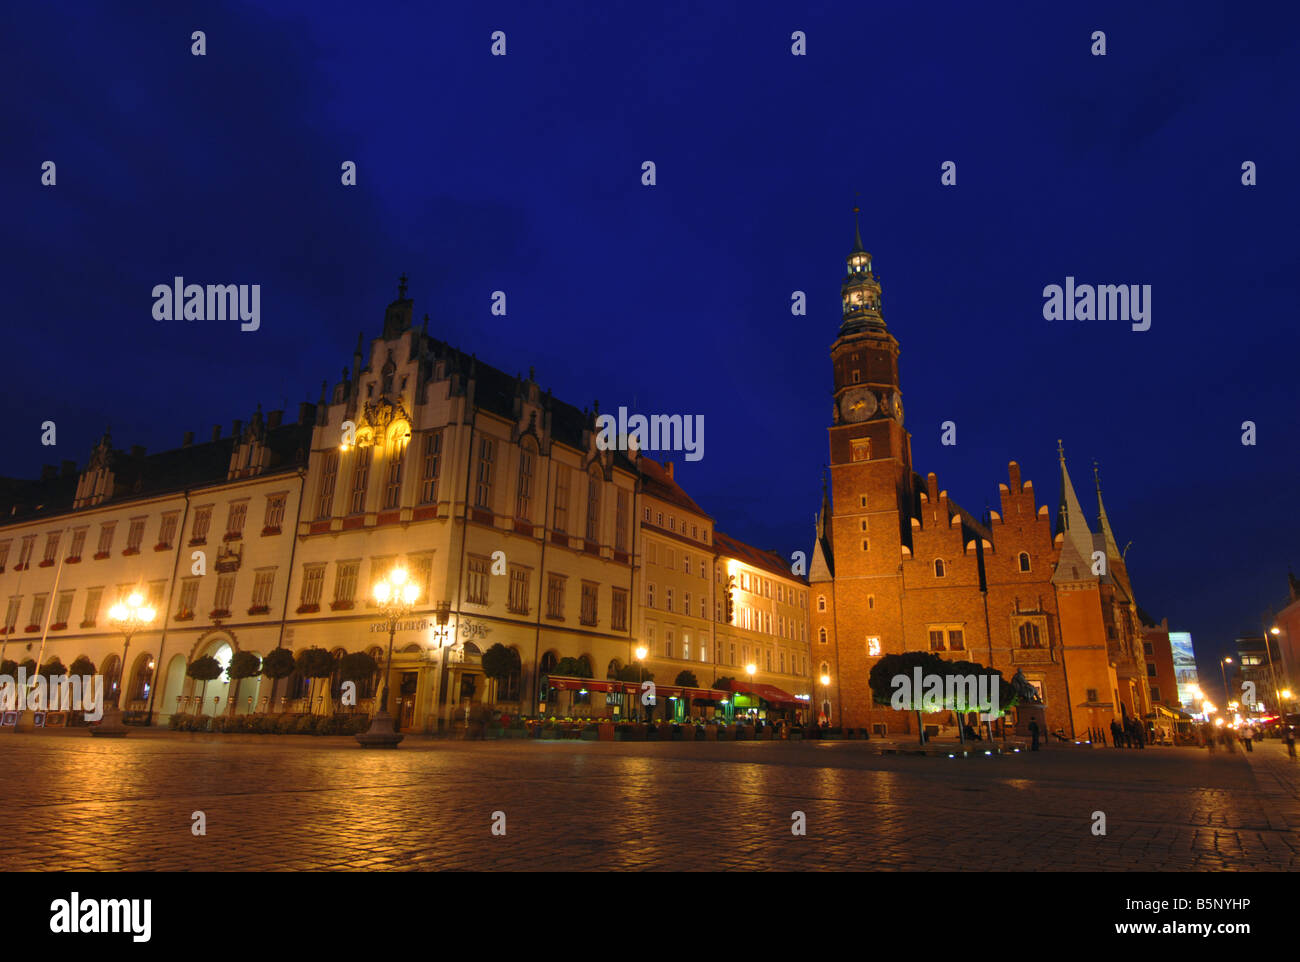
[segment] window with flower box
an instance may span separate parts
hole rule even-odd
[[[98,613],[103,593],[103,587],[92,587],[88,591],[83,612],[83,619],[80,626],[83,629],[96,627]]]
[[[509,571],[509,591],[507,607],[509,611],[519,614],[527,614],[529,610],[531,570],[525,566],[511,565]]]
[[[252,603],[248,611],[249,616],[269,613],[276,569],[272,567],[255,570],[254,582],[252,596]]]
[[[267,496],[264,517],[264,522],[261,534],[265,536],[276,535],[281,533],[287,497],[283,492]]]
[[[82,557],[88,529],[85,527],[75,529],[72,533],[72,539],[68,555],[65,559],[65,563],[79,563]],[[3,570],[3,565],[0,563],[0,570]]]
[[[4,635],[10,635],[14,633],[19,615],[22,598],[22,596],[11,596],[8,600],[8,604],[3,629]]]
[[[146,518],[134,518],[129,521],[127,546],[122,555],[134,555],[139,554],[144,535]]]
[[[331,604],[331,610],[351,610],[355,604],[355,596],[360,560],[337,562],[334,592],[334,598]]]
[[[21,571],[29,568],[34,549],[36,538],[35,534],[23,538],[21,543],[18,563],[15,567],[14,571]]]
[[[29,623],[25,629],[28,633],[42,630],[42,622],[44,618],[48,597],[48,593],[34,594]]]
[[[175,616],[175,621],[184,621],[193,620],[197,604],[198,592],[201,579],[197,577],[185,577],[182,582],[178,606]]]
[[[468,563],[467,603],[486,606],[489,602],[489,590],[491,561],[488,557],[469,555]]]
[[[210,526],[213,507],[209,505],[196,507],[189,545],[193,546],[205,544]]]
[[[310,613],[319,611],[323,588],[326,567],[325,563],[311,563],[303,565],[303,576],[300,597],[300,603],[296,613]]]
[[[420,504],[431,504],[436,501],[441,462],[441,454],[443,433],[441,429],[425,435],[423,445],[423,454],[421,470]]]
[[[59,544],[62,532],[54,532],[47,534],[43,558],[38,567],[49,567],[54,565],[57,558]]]
[[[246,519],[248,504],[245,500],[230,503],[228,510],[226,529],[223,540],[228,541],[238,540],[242,538],[242,534]]]

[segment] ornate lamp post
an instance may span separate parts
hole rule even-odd
[[[110,622],[125,637],[117,688],[112,705],[105,709],[100,723],[90,729],[92,735],[102,737],[125,737],[129,731],[122,722],[121,702],[128,675],[128,655],[131,638],[140,631],[145,629],[155,620],[156,611],[145,602],[143,595],[138,591],[133,591],[124,602],[119,602],[111,607],[108,614]]]
[[[639,645],[635,650],[636,659],[638,664],[638,686],[644,685],[644,660],[648,653],[648,648],[644,645]],[[640,703],[641,693],[639,689],[635,697],[639,706]],[[639,718],[641,714],[639,708],[635,715]]]
[[[355,736],[362,747],[381,748],[395,748],[405,736],[394,731],[393,721],[387,710],[394,640],[397,624],[409,614],[418,598],[419,588],[408,580],[408,575],[404,568],[396,567],[373,587],[373,595],[388,623],[389,629],[389,645],[385,663],[383,685],[378,709],[373,716],[369,731]]]

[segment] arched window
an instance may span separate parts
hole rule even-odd
[[[936,579],[945,577],[946,571],[944,562],[940,559],[936,559],[934,563],[934,571]]]
[[[817,603],[817,610],[821,612],[826,611],[826,599],[824,595],[819,595]]]
[[[497,679],[496,697],[498,702],[520,702],[521,682],[521,661],[517,649],[513,648],[508,649],[511,659],[511,664],[509,672],[504,678]]]
[[[825,627],[821,627],[819,630],[819,642],[822,644],[826,644],[828,641],[828,636],[827,631]]]
[[[1021,552],[1018,557],[1019,563],[1019,570],[1022,572],[1028,572],[1031,570],[1030,565],[1030,558],[1028,552]]]
[[[607,669],[606,678],[612,680],[616,680],[622,667],[619,659],[615,658],[608,663]]]
[[[539,699],[544,702],[551,700],[548,698],[549,692],[548,687],[544,685],[543,679],[553,673],[558,660],[557,656],[554,651],[548,651],[542,657],[539,666],[539,676],[538,680],[539,690]]]

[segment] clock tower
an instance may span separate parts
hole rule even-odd
[[[815,563],[809,570],[814,592],[814,664],[826,663],[834,677],[832,700],[852,718],[876,718],[866,680],[871,667],[881,655],[904,651],[901,563],[911,555],[914,490],[910,438],[905,428],[898,372],[899,343],[886,327],[881,304],[881,285],[855,223],[855,236],[842,285],[842,317],[839,333],[830,350],[833,373],[833,407],[829,435],[830,497],[823,503]]]

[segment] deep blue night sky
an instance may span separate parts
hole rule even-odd
[[[376,337],[401,270],[433,333],[513,374],[535,366],[540,383],[576,405],[706,416],[705,457],[677,477],[728,533],[784,553],[809,548],[831,413],[829,356],[855,200],[884,290],[884,316],[902,345],[900,368],[916,466],[980,516],[1015,458],[1054,511],[1058,436],[1085,504],[1092,505],[1091,459],[1100,460],[1108,510],[1145,610],[1194,635],[1207,683],[1217,646],[1252,630],[1285,596],[1287,566],[1300,563],[1296,375],[1297,180],[1300,11],[1292,4],[1110,4],[1071,14],[1048,4],[594,4],[375,5],[312,2],[269,6],[163,4],[129,21],[110,6],[9,5],[0,16],[3,140],[0,155],[9,439],[0,474],[26,477],[65,457],[82,464],[108,421],[117,446],[177,447],[184,433],[310,399],[348,363],[359,330]],[[150,290],[178,274],[195,283],[260,283],[262,330],[241,334],[237,322],[154,322]],[[1044,321],[1042,288],[1070,275],[1082,283],[1152,284],[1152,329],[1140,334],[1121,321]],[[791,291],[808,292],[809,316],[791,317]],[[40,422],[57,421],[58,447],[40,446]],[[508,56],[489,56],[491,32],[506,31]],[[958,445],[939,445],[941,421],[957,422]],[[342,161],[358,163],[358,187],[340,185]],[[808,56],[791,56],[791,31],[807,32]],[[1239,443],[1244,419],[1258,422],[1258,446]],[[507,292],[508,316],[490,315],[490,293]],[[1107,32],[1107,57],[1089,55],[1094,29]],[[940,164],[957,162],[957,187],[940,186]],[[189,53],[194,29],[207,32],[207,57]],[[44,160],[57,162],[57,187],[40,186]],[[1240,184],[1244,160],[1258,164],[1258,187]],[[642,161],[657,163],[658,185],[640,185]]]

